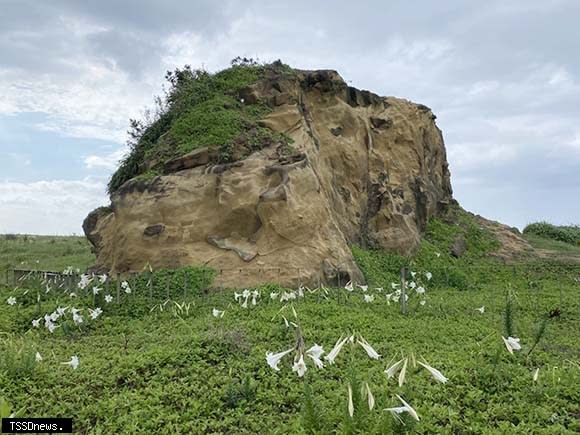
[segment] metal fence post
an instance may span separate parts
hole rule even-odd
[[[169,296],[170,280],[170,273],[168,272],[166,279],[166,300],[169,300]]]
[[[149,292],[149,296],[150,302],[153,298],[152,290],[153,288],[153,274],[150,270],[149,273],[149,278],[148,282]]]
[[[121,273],[117,272],[116,281],[116,303],[119,304],[120,302],[120,288],[121,284],[120,279],[120,274]]]
[[[406,269],[407,268],[403,267],[400,272],[401,276],[401,310],[402,314],[406,314],[407,312],[406,290]]]
[[[186,271],[184,274],[184,300],[188,299],[187,298],[188,284],[188,275]]]

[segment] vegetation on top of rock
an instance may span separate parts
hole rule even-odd
[[[260,64],[251,59],[235,58],[230,68],[212,74],[202,69],[194,69],[187,65],[183,68],[167,72],[166,79],[169,85],[163,97],[157,97],[155,111],[146,111],[142,120],[130,120],[128,145],[130,150],[108,183],[108,191],[111,195],[125,182],[142,174],[147,178],[158,175],[165,162],[201,147],[209,147],[211,163],[227,163],[242,159],[255,151],[275,143],[287,148],[289,138],[258,125],[257,121],[270,112],[271,108],[261,102],[244,101],[240,96],[240,90],[258,81],[268,73],[288,74],[292,69],[278,61],[271,64]]]
[[[523,233],[527,235],[533,235],[548,239],[549,239],[566,243],[573,245],[580,246],[580,226],[576,225],[564,226],[557,226],[544,221],[529,224],[524,228]]]

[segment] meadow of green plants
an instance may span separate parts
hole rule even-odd
[[[194,268],[148,273],[128,280],[124,287],[109,279],[101,284],[97,276],[84,289],[32,279],[5,283],[0,292],[0,395],[19,415],[73,417],[75,430],[82,433],[443,433],[473,434],[490,433],[577,433],[580,429],[580,268],[576,265],[531,262],[523,265],[502,265],[484,256],[496,243],[490,236],[468,222],[459,227],[432,220],[420,252],[412,259],[356,248],[352,251],[367,277],[368,287],[303,289],[284,289],[271,284],[255,289],[211,289],[211,270]],[[409,267],[408,279],[425,288],[424,295],[409,287],[406,314],[393,296],[401,267]],[[469,250],[458,260],[447,253],[448,242],[459,232],[464,232]],[[51,334],[45,326],[44,316],[60,308],[69,307]],[[306,349],[322,345],[324,368],[318,369]],[[291,350],[273,370],[265,354]],[[519,337],[521,348],[510,353],[503,337]],[[407,362],[390,379],[384,371],[401,359]],[[296,348],[304,357],[306,372],[301,376],[295,360]],[[418,362],[439,370],[448,381],[441,382]],[[397,394],[417,413],[419,421],[401,407]],[[71,306],[81,310],[84,322],[70,319]],[[339,338],[347,339],[339,353],[328,360]],[[381,357],[376,359],[359,341],[367,342]],[[88,317],[98,306],[103,312],[94,319]],[[79,358],[76,370],[70,363],[72,355]],[[54,261],[48,255],[36,264]],[[31,322],[42,319],[38,328]],[[85,267],[92,261],[87,254]]]

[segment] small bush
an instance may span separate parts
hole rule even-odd
[[[576,225],[568,226],[557,226],[544,221],[530,224],[525,227],[523,231],[524,234],[530,234],[545,238],[554,240],[578,246],[580,246],[580,226]]]
[[[7,377],[12,379],[29,378],[32,376],[36,366],[35,351],[31,348],[25,346],[21,346],[9,339],[0,342],[0,372],[4,373]]]

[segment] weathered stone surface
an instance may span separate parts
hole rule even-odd
[[[289,98],[261,121],[262,125],[293,138],[294,156],[282,158],[274,146],[263,149],[234,164],[189,168],[158,177],[150,181],[129,181],[111,196],[114,213],[94,216],[85,231],[97,249],[97,264],[113,271],[140,271],[149,263],[155,268],[204,264],[222,271],[215,284],[238,287],[274,282],[289,286],[345,283],[351,279],[362,283],[364,279],[353,259],[350,246],[356,244],[375,247],[407,255],[417,251],[428,218],[441,215],[453,196],[442,134],[433,121],[430,111],[406,100],[379,96],[347,86],[335,71],[300,71],[296,76],[264,80],[242,91],[243,102],[257,101],[271,102],[274,96],[286,93]],[[152,237],[143,237],[143,229],[160,223],[165,226],[162,232]],[[392,121],[388,128],[371,126],[372,118]]]
[[[199,166],[206,165],[209,161],[209,149],[206,147],[202,147],[194,150],[191,152],[177,158],[168,161],[164,166],[164,173],[170,173],[193,168]]]
[[[340,136],[342,133],[342,127],[338,126],[340,127],[330,128],[331,133],[335,136]]]
[[[392,120],[390,119],[381,118],[375,117],[371,117],[370,119],[371,125],[375,128],[379,129],[380,128],[390,128],[392,125]]]
[[[450,251],[451,255],[457,258],[461,257],[465,252],[467,247],[466,244],[465,238],[463,234],[458,234],[455,238],[450,248]]]
[[[152,225],[145,228],[143,232],[144,235],[149,237],[158,235],[162,233],[166,227],[162,224],[155,224],[157,225]]]
[[[256,257],[258,252],[256,246],[252,244],[245,240],[239,240],[217,237],[219,236],[212,236],[208,237],[208,243],[222,249],[234,251],[243,261],[249,262]]]

